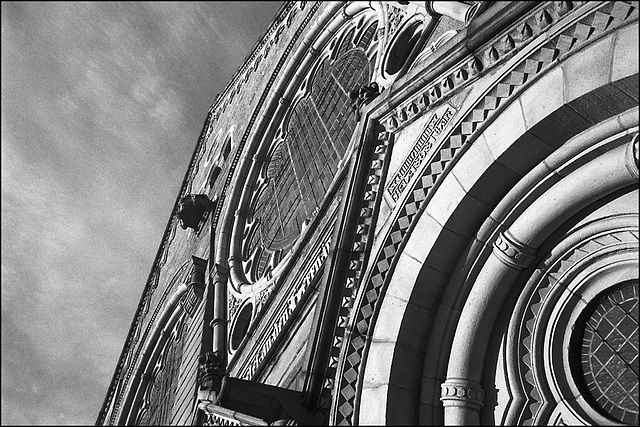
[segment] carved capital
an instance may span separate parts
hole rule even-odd
[[[508,232],[500,233],[493,245],[493,253],[502,261],[510,267],[520,270],[525,268],[531,265],[535,258],[535,251],[525,245],[520,243]]]
[[[210,272],[211,278],[211,283],[215,284],[220,283],[226,283],[228,279],[229,273],[229,267],[223,265],[216,262],[211,268]]]
[[[447,379],[441,386],[441,400],[444,407],[457,406],[464,406],[479,411],[484,405],[484,392],[482,389],[480,384],[472,380],[454,378],[456,379]]]

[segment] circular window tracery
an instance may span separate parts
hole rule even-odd
[[[580,350],[581,365],[584,381],[582,385],[588,393],[593,406],[618,421],[629,424],[638,424],[638,367],[639,363],[638,348],[638,282],[626,284],[606,292],[585,310],[584,320],[581,325],[582,337]]]
[[[367,25],[366,30],[357,32],[352,28],[337,38],[339,43],[332,42],[332,49],[320,61],[311,77],[300,82],[300,89],[304,86],[303,96],[294,102],[284,117],[278,136],[271,144],[267,162],[263,165],[248,212],[246,231],[242,252],[244,272],[251,281],[256,281],[273,269],[296,241],[305,223],[316,215],[338,171],[338,167],[344,156],[357,123],[348,93],[353,89],[371,82],[375,61],[374,45],[377,22]]]

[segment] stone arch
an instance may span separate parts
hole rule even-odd
[[[363,14],[369,14],[380,23],[383,10],[381,2],[356,2],[351,4],[343,5],[339,3],[333,3],[324,10],[296,50],[289,55],[290,59],[273,86],[272,93],[253,127],[252,136],[243,147],[243,155],[234,174],[236,178],[232,184],[225,205],[225,211],[222,218],[222,228],[217,238],[216,247],[217,264],[229,264],[229,276],[232,287],[235,291],[244,292],[253,288],[253,283],[246,276],[243,270],[241,241],[233,236],[242,236],[253,191],[252,187],[267,160],[268,147],[264,143],[280,139],[278,133],[282,121],[292,105],[300,95],[298,91],[300,84],[307,78],[315,63],[325,55],[334,36],[343,30],[351,20],[356,19]],[[358,33],[366,31],[369,25],[365,25]],[[265,287],[265,283],[260,283],[257,288]],[[379,61],[378,54],[375,61]]]
[[[637,95],[638,79],[637,61],[629,60],[629,51],[637,53],[637,22],[599,40],[554,66],[509,104],[456,161],[419,214],[420,218],[412,224],[412,234],[399,249],[392,276],[382,294],[384,298],[372,321],[376,324],[365,353],[356,406],[356,422],[364,424],[442,424],[445,420],[440,402],[440,385],[447,377],[447,368],[472,363],[471,359],[460,360],[457,351],[473,338],[473,332],[453,343],[461,312],[468,310],[461,322],[469,321],[479,311],[465,308],[466,301],[474,301],[473,285],[490,260],[492,247],[502,232],[514,224],[524,230],[528,227],[526,210],[540,200],[536,206],[553,206],[551,187],[564,179],[560,186],[569,196],[590,168],[595,171],[620,171],[618,182],[611,176],[599,195],[583,193],[567,211],[548,211],[552,221],[542,227],[545,237],[586,205],[622,187],[637,183],[637,157],[631,162],[625,147],[638,123]],[[454,407],[450,413],[461,412],[460,416],[449,414],[446,421],[479,423],[479,418],[464,418],[474,409]],[[478,405],[473,399],[482,401],[482,394],[465,384],[468,406]],[[523,243],[534,249],[544,241],[541,234]],[[453,378],[459,372],[452,368],[450,385],[455,386]],[[573,79],[579,70],[579,75],[589,75],[588,79]],[[520,259],[527,259],[527,250],[524,246]],[[423,372],[421,379],[415,372]]]

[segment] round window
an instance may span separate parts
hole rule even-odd
[[[637,425],[639,409],[638,370],[639,364],[638,325],[639,317],[638,294],[638,282],[628,282],[605,292],[586,308],[580,322],[581,339],[574,341],[574,357],[582,373],[581,385],[585,396],[596,409],[619,422]]]

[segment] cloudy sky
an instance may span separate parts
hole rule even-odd
[[[1,2],[2,49],[1,174],[1,287],[2,391],[1,424],[94,424],[100,408],[179,189],[209,107],[277,13],[282,2],[132,3],[53,3]]]

